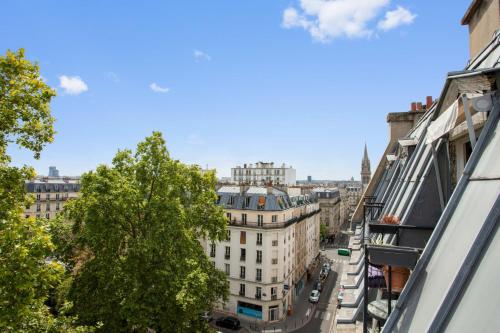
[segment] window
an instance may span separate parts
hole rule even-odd
[[[278,240],[273,240],[272,242],[272,246],[278,246]]]
[[[216,200],[216,204],[220,204],[221,197],[222,196],[218,195]]]
[[[262,252],[261,250],[257,250],[256,261],[258,263],[262,263]]]
[[[50,200],[50,195],[48,192],[46,195],[46,200]]]
[[[60,206],[59,202],[56,202],[56,210],[60,210]]]
[[[246,208],[250,207],[251,197],[247,196],[249,197],[245,197],[245,208]]]
[[[278,281],[277,277],[275,276],[271,278],[272,283],[277,283]]]
[[[241,296],[245,296],[245,284],[240,284],[240,288],[239,295]]]
[[[240,244],[246,244],[246,232],[244,231],[240,231]]]
[[[262,233],[257,233],[257,239],[256,244],[258,245],[262,245]]]
[[[278,263],[278,259],[277,258],[273,258],[272,260],[272,264],[274,265]]]
[[[46,206],[46,211],[50,211],[50,203],[47,203]]]
[[[242,216],[242,222],[245,226],[247,222],[247,214],[243,213]]]
[[[229,198],[228,205],[234,205],[234,196],[230,196]]]
[[[231,239],[231,230],[227,230],[227,241],[230,241]]]
[[[225,259],[230,259],[230,248],[231,247],[227,246],[225,248]]]
[[[50,214],[48,213],[46,213],[45,217],[47,218],[45,219],[50,219]]]
[[[40,201],[41,197],[41,194],[37,194],[36,196],[36,200],[39,201]]]
[[[256,281],[262,281],[262,269],[258,268],[256,270]]]
[[[264,209],[265,207],[266,197],[264,196],[259,196],[257,208],[260,209]],[[264,182],[264,179],[261,181]]]
[[[59,186],[60,185],[56,184],[54,186],[54,191],[57,192],[59,191]]]
[[[231,221],[231,213],[226,213],[226,215],[229,221]]]
[[[25,215],[25,217],[26,219],[30,217],[30,215]]]
[[[241,279],[245,279],[246,271],[245,266],[240,266],[240,277]]]
[[[56,195],[56,200],[59,200],[60,199],[60,195],[58,192]]]
[[[258,226],[263,226],[263,215],[258,214],[260,215],[256,216],[258,217]]]
[[[277,287],[272,287],[271,290],[271,300],[276,300],[277,298]]]
[[[215,257],[216,255],[216,246],[213,242],[210,246],[210,255],[211,257]]]
[[[42,216],[40,214],[36,214],[36,218],[40,218]]]
[[[241,250],[240,248],[240,261],[245,261],[246,259],[246,249],[242,248]]]
[[[225,271],[226,275],[228,275],[229,277],[230,273],[230,264],[227,264],[226,262],[225,267]]]
[[[272,221],[273,223],[277,222],[277,215],[272,215]]]
[[[262,295],[262,288],[260,287],[256,287],[256,291],[255,298],[257,299],[261,299]]]

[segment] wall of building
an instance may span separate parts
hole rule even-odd
[[[468,20],[469,34],[470,58],[473,59],[482,51],[491,40],[495,31],[500,28],[500,2],[497,0],[482,0]]]

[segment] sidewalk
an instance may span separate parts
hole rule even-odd
[[[262,323],[256,320],[247,319],[243,316],[238,316],[242,327],[252,333],[278,333],[291,332],[302,327],[308,323],[314,315],[317,305],[309,303],[309,296],[312,290],[314,283],[317,279],[323,262],[322,258],[312,272],[310,280],[306,282],[302,291],[298,298],[295,301],[292,314],[288,316],[280,321],[271,323]]]

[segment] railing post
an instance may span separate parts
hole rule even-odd
[[[364,244],[364,290],[363,311],[363,333],[368,333],[368,271],[369,263],[368,265],[369,251],[367,245],[368,244]]]
[[[388,268],[388,278],[389,282],[388,291],[389,295],[388,296],[388,317],[391,313],[392,307],[391,301],[392,303],[392,266],[389,265]]]

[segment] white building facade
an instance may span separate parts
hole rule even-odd
[[[237,184],[262,185],[285,185],[290,186],[296,184],[296,170],[290,166],[286,166],[284,163],[280,166],[275,166],[273,162],[258,162],[255,164],[244,164],[243,167],[237,166],[231,169],[231,179],[232,183]]]
[[[289,197],[286,192],[271,187],[225,186],[218,190],[218,203],[225,208],[228,221],[228,240],[220,242],[203,241],[207,255],[212,259],[216,267],[227,274],[230,285],[230,298],[223,306],[223,311],[249,319],[270,322],[282,319],[293,309],[294,300],[303,290],[310,266],[319,255],[319,204],[310,196]]]

